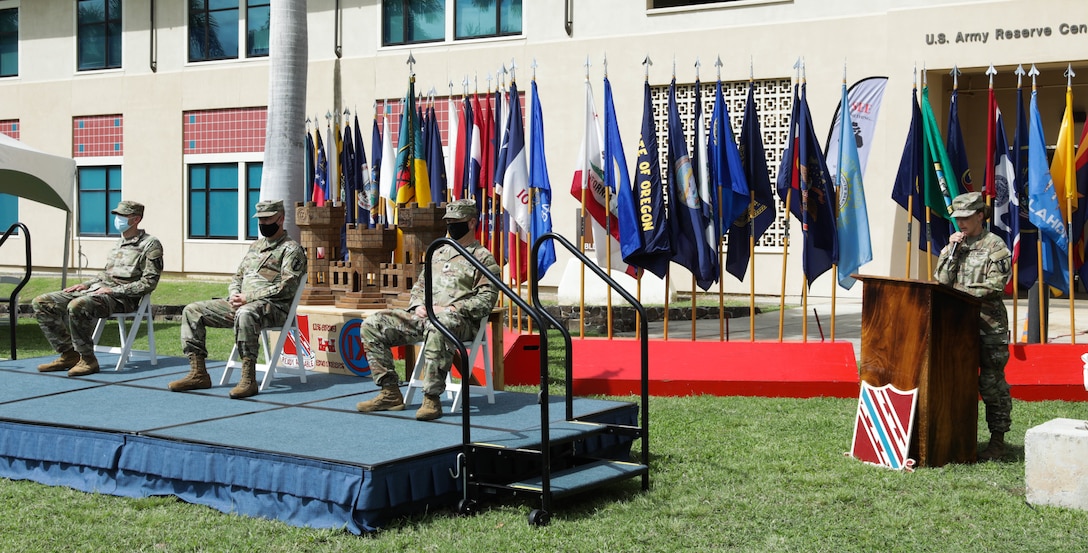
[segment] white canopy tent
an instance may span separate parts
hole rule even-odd
[[[0,133],[0,192],[31,200],[64,210],[66,214],[65,235],[62,268],[62,287],[66,285],[73,214],[75,207],[75,186],[76,164],[74,159],[45,153],[29,147],[15,139]]]

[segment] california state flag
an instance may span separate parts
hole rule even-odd
[[[589,221],[596,251],[596,261],[600,267],[612,270],[622,271],[632,276],[637,276],[637,268],[628,265],[623,261],[619,240],[619,223],[616,216],[617,202],[616,193],[606,198],[606,187],[603,177],[603,154],[600,124],[593,100],[591,84],[587,78],[586,83],[586,118],[585,129],[578,162],[574,172],[571,188],[572,195],[581,202],[584,196],[585,211],[590,215]],[[606,208],[606,201],[611,204]]]

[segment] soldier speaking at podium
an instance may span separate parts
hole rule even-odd
[[[1005,378],[1005,367],[1009,358],[1007,310],[1002,300],[1005,287],[1009,280],[1011,268],[1011,254],[1003,240],[985,229],[987,207],[981,193],[971,192],[957,196],[952,203],[952,215],[960,230],[950,236],[948,245],[941,251],[935,275],[939,282],[980,298],[980,361],[979,392],[985,405],[986,419],[991,438],[988,445],[979,455],[980,460],[1000,459],[1005,453],[1004,434],[1010,430],[1012,403],[1009,386]]]

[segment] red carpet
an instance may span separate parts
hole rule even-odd
[[[651,340],[649,347],[650,395],[681,396],[701,394],[800,398],[823,397],[857,398],[858,392],[857,354],[851,342],[739,342],[668,340]],[[1080,354],[1088,352],[1088,344],[1013,345],[1006,373],[1014,398],[1032,401],[1047,400],[1088,401]],[[574,378],[573,392],[577,395],[593,394],[626,395],[639,393],[639,342],[633,339],[575,338],[573,342]],[[539,337],[507,332],[505,336],[505,384],[510,385],[533,385],[539,382]]]

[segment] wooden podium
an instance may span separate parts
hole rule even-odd
[[[937,467],[950,463],[971,463],[976,461],[978,416],[979,300],[970,295],[934,282],[854,275],[864,283],[862,313],[860,379],[873,386],[891,385],[903,391],[918,389],[916,416],[909,455],[921,466]]]

